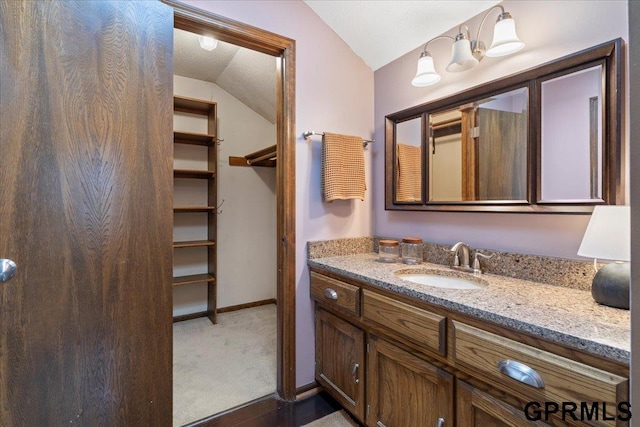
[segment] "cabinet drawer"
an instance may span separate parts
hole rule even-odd
[[[446,318],[375,293],[363,289],[363,314],[365,319],[376,323],[391,330],[400,335],[422,346],[435,351],[444,356],[446,352]]]
[[[360,293],[358,287],[311,271],[311,297],[315,300],[330,308],[346,311],[357,316],[360,316]]]
[[[616,404],[627,399],[628,382],[626,378],[583,364],[459,322],[453,321],[455,334],[454,359],[457,364],[463,365],[511,387],[521,393],[523,398],[540,402],[572,402],[577,404],[579,414],[581,402],[587,402],[590,408],[593,403],[599,403],[600,412],[606,405],[606,412],[612,419],[608,425],[615,425]],[[530,378],[532,383],[536,372],[542,382],[536,386],[527,384],[512,377]],[[499,368],[502,361],[503,366],[502,370],[508,372],[502,373]],[[526,367],[533,369],[535,373],[527,372]],[[517,362],[525,366],[520,366],[511,362]],[[607,402],[603,407],[602,402]]]

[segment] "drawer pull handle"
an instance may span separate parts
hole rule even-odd
[[[324,293],[325,297],[326,297],[333,300],[338,300],[338,294],[335,290],[330,288],[326,288],[324,291]]]
[[[544,388],[544,382],[542,378],[535,370],[524,364],[513,360],[506,359],[498,362],[498,370],[511,378],[536,388]]]
[[[441,417],[439,418],[438,418],[437,422],[436,427],[443,427],[445,422],[445,419]]]

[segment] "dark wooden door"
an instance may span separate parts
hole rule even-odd
[[[477,194],[478,200],[527,200],[527,114],[495,110],[487,108],[479,108],[477,122],[479,129],[479,134],[476,157],[478,174],[477,181],[478,190]]]
[[[384,340],[371,336],[369,343],[369,349],[367,371],[367,400],[369,407],[367,415],[367,426],[403,427],[453,425],[454,389],[453,376],[428,362]]]
[[[0,286],[0,424],[4,426],[168,426],[171,422],[172,368],[171,364],[172,116],[172,44],[173,16],[171,8],[158,2],[106,1],[0,1],[0,258],[11,258],[17,265],[17,275]]]
[[[316,379],[341,405],[347,409],[359,420],[364,421],[364,361],[365,357],[364,346],[364,331],[322,310],[316,310]]]

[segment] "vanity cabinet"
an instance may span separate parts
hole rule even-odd
[[[406,351],[386,340],[370,335],[368,342],[368,356],[366,384],[368,411],[365,424],[372,427],[413,426],[446,426],[453,422],[454,380],[452,375],[428,362],[423,358]]]
[[[432,350],[442,355],[446,354],[446,317],[432,313],[382,295],[363,289],[363,316],[365,320],[375,325],[401,334],[402,338],[408,340],[422,348]]]
[[[586,402],[588,412],[595,411],[593,418],[597,417],[600,425],[617,425],[616,403],[627,399],[628,380],[624,377],[549,352],[454,320],[455,344],[454,362],[459,369],[468,371],[499,389],[504,390],[526,402],[539,402],[543,407],[546,402],[557,402],[562,413],[562,402],[575,403],[577,407],[567,406],[568,412],[564,413],[563,425],[584,425],[582,418],[586,415],[580,404]],[[542,418],[547,418],[545,413]],[[530,411],[533,416],[537,415]]]
[[[458,426],[520,426],[524,425],[579,426],[628,426],[628,367],[586,352],[582,352],[467,315],[332,273],[314,269],[311,273],[311,295],[316,304],[316,380],[361,422],[371,427]],[[546,404],[559,405],[556,411],[544,412]]]
[[[364,336],[364,331],[319,308],[316,313],[316,369],[315,374],[318,381],[338,402],[360,420],[364,420],[364,381],[360,379],[363,374],[365,365]]]
[[[456,409],[457,425],[468,427],[509,427],[525,425],[540,426],[549,426],[541,421],[531,421],[526,418],[523,411],[498,399],[491,395],[484,392],[461,380],[457,380],[456,385],[457,398]]]

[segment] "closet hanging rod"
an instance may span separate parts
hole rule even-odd
[[[304,139],[309,139],[313,135],[324,136],[324,132],[309,131],[305,131],[303,134]],[[367,147],[368,144],[376,142],[374,141],[376,140],[364,139],[363,139],[363,147]]]

